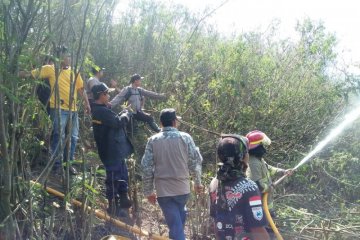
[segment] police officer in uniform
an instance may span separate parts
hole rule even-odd
[[[133,153],[133,148],[128,138],[124,129],[129,120],[130,115],[128,112],[124,112],[120,115],[115,113],[107,107],[109,100],[109,88],[103,83],[91,87],[95,102],[93,103],[92,114],[93,131],[100,158],[106,169],[106,194],[109,204],[108,213],[118,216],[122,216],[121,208],[131,208],[132,203],[128,197],[128,170],[125,160],[129,155]]]
[[[221,163],[220,169],[218,170],[216,178],[213,179],[210,185],[210,215],[214,218],[215,226],[216,239],[235,240],[268,240],[269,236],[265,228],[267,224],[262,205],[261,196],[258,187],[255,182],[246,178],[245,173],[248,166],[248,142],[245,137],[238,135],[223,135],[217,147],[217,153]]]

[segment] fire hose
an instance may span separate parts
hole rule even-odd
[[[265,214],[270,226],[274,233],[277,239],[278,240],[283,240],[283,239],[274,222],[271,216],[268,206],[268,192],[264,193],[262,198],[263,206]],[[290,175],[286,174],[285,174],[276,181],[273,184],[274,187],[278,185],[281,182],[287,177]],[[294,171],[297,169],[295,168],[291,170]]]
[[[149,239],[160,240],[167,240],[168,238],[154,234],[149,233],[136,227],[134,227],[123,222],[110,216],[102,211],[97,209],[93,209],[90,207],[85,205],[81,202],[77,200],[71,198],[70,202],[78,207],[82,207],[84,206],[86,210],[90,212],[94,212],[97,217],[113,224],[118,227],[135,234],[146,237]],[[61,198],[65,198],[65,194],[62,193],[56,190],[46,186],[45,190],[49,193]],[[34,181],[30,181],[31,183],[40,187],[44,187],[39,183]]]
[[[278,240],[283,240],[283,239],[274,222],[271,216],[268,206],[267,202],[268,198],[268,192],[264,193],[262,198],[264,211],[267,219],[271,228],[273,231],[277,239]]]

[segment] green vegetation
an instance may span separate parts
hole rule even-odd
[[[117,78],[120,87],[128,84],[129,76],[136,72],[145,76],[143,86],[158,92],[166,92],[169,97],[167,102],[146,102],[146,107],[156,118],[163,107],[175,107],[186,123],[179,128],[192,134],[204,157],[204,180],[207,184],[216,171],[215,146],[218,138],[210,133],[193,127],[197,126],[219,133],[245,133],[256,128],[265,132],[273,141],[265,159],[271,164],[287,168],[294,167],[329,131],[353,105],[353,100],[360,93],[360,77],[349,74],[345,68],[341,75],[332,73],[338,58],[335,50],[336,36],[327,32],[324,24],[306,19],[300,22],[296,28],[299,35],[298,41],[276,39],[276,24],[267,33],[250,32],[227,39],[182,6],[165,6],[149,0],[134,0],[125,14],[116,20],[112,19],[117,0],[49,0],[45,1],[35,0],[0,0],[0,200],[0,239],[98,239],[102,236],[96,231],[99,221],[94,215],[68,206],[67,200],[74,197],[96,208],[103,208],[102,185],[104,171],[99,167],[100,163],[95,152],[89,117],[81,111],[81,131],[77,154],[79,167],[83,174],[81,179],[65,179],[66,200],[59,209],[52,203],[60,200],[50,196],[42,189],[31,187],[28,182],[36,178],[48,159],[46,151],[51,124],[35,94],[36,81],[17,77],[20,70],[41,66],[44,54],[53,54],[54,46],[68,45],[73,61],[73,68],[81,72],[83,79],[87,78],[93,64],[107,68],[108,79]],[[285,239],[355,239],[360,237],[360,188],[359,183],[360,129],[358,120],[345,132],[312,161],[303,166],[290,178],[278,187],[275,202],[279,217],[277,222]],[[206,207],[206,195],[198,198],[194,197],[189,205],[189,239],[206,239],[211,237]],[[144,127],[140,124],[135,141],[139,144],[134,158],[139,160],[148,133],[143,131]],[[143,222],[156,222],[159,213],[144,210]],[[136,195],[141,185],[136,179],[133,162],[131,162],[132,185]],[[162,233],[161,227],[153,227],[153,233]],[[145,208],[139,194],[140,210]],[[44,176],[40,182],[48,182]],[[60,66],[57,59],[54,66]]]

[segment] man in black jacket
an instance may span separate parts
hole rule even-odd
[[[109,88],[103,83],[100,84],[93,86],[92,91],[95,102],[92,109],[92,115],[93,131],[100,158],[106,169],[106,196],[109,202],[109,206],[108,211],[110,214],[121,215],[121,211],[120,208],[130,208],[132,204],[128,197],[128,171],[125,160],[130,155],[133,153],[133,147],[128,139],[124,128],[129,120],[130,115],[127,111],[119,115],[112,111],[106,106],[109,101]]]

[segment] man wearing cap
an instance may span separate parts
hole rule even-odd
[[[128,171],[125,160],[129,155],[133,153],[133,148],[129,140],[126,135],[124,128],[129,121],[130,113],[124,112],[120,115],[110,110],[107,106],[109,99],[109,89],[104,82],[91,88],[95,100],[93,104],[92,113],[93,132],[100,158],[106,169],[106,194],[109,204],[108,212],[119,217],[121,214],[121,208],[130,208],[132,204],[128,197]]]
[[[143,112],[142,108],[144,97],[147,97],[155,99],[164,99],[167,97],[163,94],[159,94],[145,89],[140,87],[141,85],[141,81],[143,78],[138,74],[134,74],[130,80],[130,85],[122,89],[120,93],[116,95],[110,103],[112,107],[113,107],[119,104],[123,104],[126,100],[133,110],[134,111],[133,118],[139,121],[146,122],[152,130],[156,132],[160,132],[160,128],[158,126],[155,122],[153,117],[150,114]]]
[[[88,79],[86,83],[86,91],[90,105],[92,105],[94,102],[94,98],[91,90],[94,85],[98,85],[102,83],[101,82],[100,80],[102,77],[105,69],[103,68],[96,67],[92,67],[91,71],[93,75],[93,76]]]
[[[160,114],[160,120],[162,127],[161,132],[154,135],[148,140],[144,155],[141,163],[143,171],[143,190],[145,195],[150,203],[155,204],[156,198],[165,217],[166,222],[169,228],[169,238],[177,240],[185,240],[184,229],[186,214],[185,205],[188,199],[190,192],[190,174],[192,175],[195,183],[195,191],[199,193],[204,189],[201,183],[201,169],[202,157],[192,138],[189,134],[176,130],[177,118],[175,110],[171,108],[169,109],[163,109]]]

